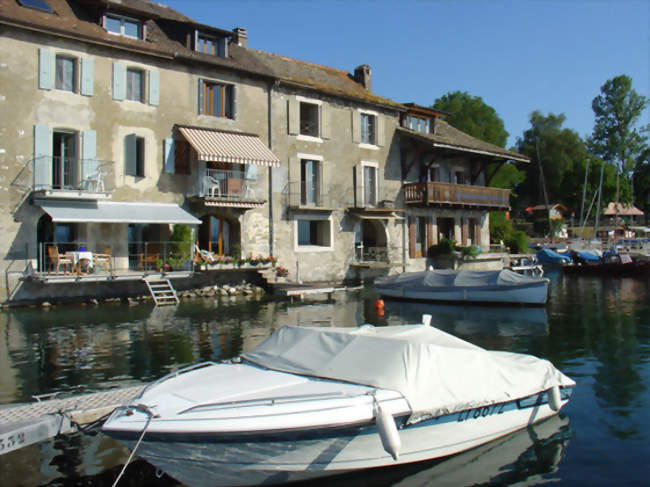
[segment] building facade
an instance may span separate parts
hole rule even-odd
[[[423,268],[427,249],[443,235],[463,244],[489,245],[488,209],[508,209],[508,191],[486,188],[488,163],[528,159],[467,136],[447,125],[440,113],[410,104],[402,104],[373,94],[371,68],[363,64],[350,73],[248,48],[245,29],[225,30],[199,23],[159,4],[142,0],[0,0],[0,103],[4,115],[0,135],[0,161],[2,166],[0,223],[6,234],[0,243],[0,255],[7,278],[2,300],[10,299],[26,275],[43,281],[78,270],[85,257],[88,274],[99,280],[170,270],[191,273],[196,249],[213,256],[275,256],[293,279],[305,281],[357,279],[366,275]],[[193,248],[175,245],[174,227],[180,224],[193,228]]]

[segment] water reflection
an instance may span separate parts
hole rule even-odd
[[[263,298],[258,300],[198,300],[171,307],[109,305],[98,307],[68,307],[50,310],[30,309],[0,312],[0,404],[30,400],[31,395],[59,391],[98,390],[152,380],[178,367],[199,361],[224,359],[252,349],[277,328],[286,324],[317,326],[353,326],[365,323],[382,325],[420,322],[422,313],[432,314],[433,325],[485,348],[530,353],[548,359],[579,383],[566,410],[575,433],[569,454],[558,467],[553,452],[566,446],[567,425],[539,438],[551,439],[537,444],[524,433],[485,448],[478,459],[461,455],[442,462],[416,465],[368,477],[364,485],[456,485],[528,483],[543,475],[566,485],[603,483],[603,479],[618,479],[619,484],[635,485],[650,453],[650,393],[650,282],[646,280],[589,278],[551,274],[550,301],[545,308],[515,308],[433,305],[386,300],[383,315],[374,309],[378,296],[370,287],[358,293],[336,295],[335,301],[297,304]],[[1,485],[110,485],[129,452],[102,436],[71,435],[0,456]],[[170,479],[156,479],[149,466],[141,462],[128,470],[124,485],[170,484]],[[474,463],[483,464],[480,478],[474,476]],[[492,452],[502,463],[490,468]],[[516,456],[508,445],[523,445]],[[593,462],[604,457],[608,462]]]

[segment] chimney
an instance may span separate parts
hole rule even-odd
[[[371,70],[370,65],[364,64],[355,68],[354,73],[354,78],[355,82],[360,83],[366,90],[371,91]]]
[[[237,27],[233,29],[233,39],[236,44],[242,47],[246,48],[247,46],[247,30],[241,27]]]

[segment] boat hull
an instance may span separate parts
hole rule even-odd
[[[283,483],[350,472],[361,469],[391,466],[443,457],[470,449],[508,434],[558,413],[549,406],[547,393],[543,392],[524,399],[486,406],[428,419],[411,425],[405,425],[406,416],[397,418],[401,447],[396,461],[384,451],[375,423],[285,431],[249,432],[245,434],[209,434],[193,435],[171,434],[146,434],[136,453],[182,483],[193,487],[212,486],[239,486]],[[126,443],[132,449],[139,435],[108,430],[106,433]],[[571,389],[566,387],[562,392],[562,406],[568,401]]]
[[[424,290],[394,287],[384,287],[375,283],[375,288],[382,296],[392,298],[439,302],[457,302],[502,304],[543,305],[547,302],[548,290],[548,280],[537,282],[520,286],[475,286],[440,288],[432,288]]]

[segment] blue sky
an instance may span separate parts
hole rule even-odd
[[[450,91],[461,90],[480,97],[497,111],[510,135],[508,146],[529,127],[529,115],[534,110],[566,114],[565,127],[575,129],[582,137],[591,134],[594,121],[591,103],[604,81],[620,74],[630,75],[636,92],[650,97],[650,3],[646,0],[523,0],[515,1],[383,0],[157,0],[200,22],[228,30],[239,26],[248,29],[249,47],[350,71],[364,62],[372,66],[373,92],[397,101],[431,105],[436,98]],[[647,109],[640,123],[650,123]]]

